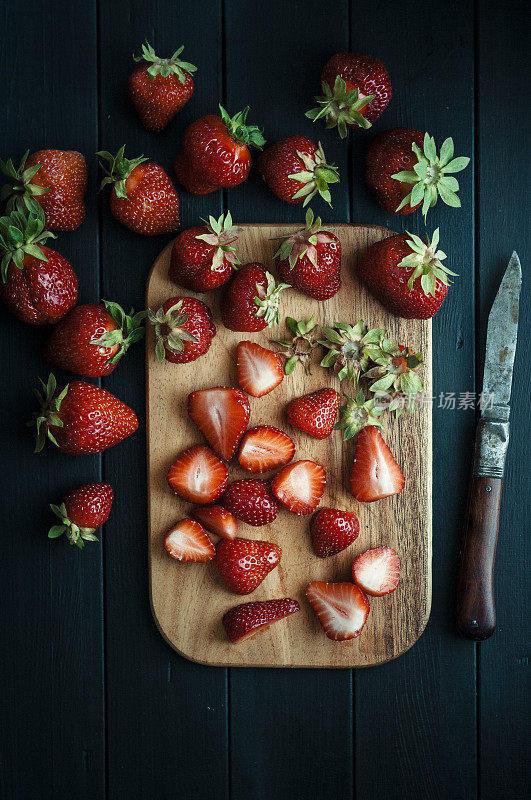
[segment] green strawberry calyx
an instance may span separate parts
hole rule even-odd
[[[366,371],[373,356],[380,346],[386,335],[386,331],[382,329],[369,329],[362,319],[353,326],[345,323],[335,323],[330,327],[325,326],[322,330],[324,338],[319,341],[322,346],[328,349],[320,364],[321,366],[338,370],[338,377],[340,381],[345,380],[353,381],[356,386],[361,374]]]
[[[154,326],[155,336],[155,354],[158,362],[161,363],[165,360],[165,354],[166,348],[178,354],[184,352],[185,342],[189,342],[198,343],[198,338],[183,327],[187,321],[189,316],[187,312],[181,312],[183,300],[180,300],[166,311],[161,306],[155,313],[149,308],[147,312],[147,319]]]
[[[366,400],[363,392],[361,389],[355,398],[345,395],[346,403],[339,410],[339,418],[333,429],[343,430],[343,439],[347,441],[357,434],[363,428],[369,426],[384,427],[378,418],[383,412],[384,408],[377,408],[375,398]]]
[[[408,204],[413,207],[422,202],[422,213],[425,220],[429,208],[436,204],[438,197],[446,204],[452,207],[461,207],[461,202],[456,193],[459,189],[458,181],[449,173],[456,173],[465,169],[471,160],[467,157],[454,157],[454,144],[452,138],[447,138],[442,145],[438,156],[434,138],[425,133],[422,151],[414,141],[412,149],[418,159],[412,171],[401,171],[391,176],[395,180],[413,185],[412,191],[404,198],[396,210],[398,212]]]
[[[13,210],[8,216],[0,217],[0,270],[3,282],[7,281],[8,268],[11,262],[19,269],[23,269],[24,256],[28,255],[43,261],[48,262],[47,257],[39,245],[43,244],[48,238],[56,238],[54,234],[44,228],[45,222],[42,207],[38,206],[28,211]]]
[[[61,519],[61,524],[52,526],[48,533],[48,538],[55,539],[65,533],[70,544],[75,545],[80,549],[83,549],[85,541],[100,541],[94,534],[95,529],[79,526],[68,518],[68,514],[64,502],[59,506],[54,504],[50,504],[51,509],[54,514]]]
[[[275,344],[279,345],[282,349],[282,354],[285,358],[284,371],[286,375],[290,375],[299,363],[303,366],[304,370],[307,375],[311,375],[311,355],[314,348],[319,344],[318,337],[319,336],[317,323],[313,314],[310,319],[306,321],[298,321],[291,317],[286,317],[286,325],[293,335],[291,339],[277,340],[270,340]]]
[[[272,274],[266,271],[267,285],[265,288],[256,282],[255,286],[257,291],[254,302],[258,309],[255,313],[256,318],[263,318],[269,328],[274,323],[279,323],[280,293],[291,286],[289,284],[283,283],[276,284]]]
[[[435,296],[437,285],[437,279],[446,285],[450,284],[449,276],[458,276],[441,262],[448,256],[442,251],[437,249],[439,242],[439,227],[434,231],[431,241],[424,242],[419,236],[407,232],[408,237],[407,243],[412,252],[399,262],[398,266],[411,271],[407,284],[411,292],[416,281],[420,278],[421,288],[425,295]]]
[[[225,215],[223,214],[216,220],[213,216],[209,216],[209,221],[203,220],[209,233],[199,235],[194,237],[216,248],[215,252],[212,259],[211,271],[220,271],[223,267],[225,261],[227,261],[234,267],[240,264],[235,252],[235,248],[232,245],[237,239],[243,228],[233,225],[232,217],[230,211]]]
[[[323,95],[315,97],[318,106],[306,112],[306,116],[314,121],[325,117],[327,129],[337,127],[341,138],[346,138],[349,125],[355,125],[364,129],[370,128],[371,124],[361,112],[376,96],[375,94],[364,96],[357,87],[347,90],[346,83],[344,79],[337,75],[332,89],[327,82],[322,82]]]
[[[10,180],[2,188],[0,195],[0,200],[7,200],[6,210],[9,214],[12,210],[27,211],[36,210],[39,205],[35,198],[49,192],[50,189],[31,182],[40,169],[41,163],[27,168],[25,166],[29,153],[29,149],[23,156],[18,167],[14,165],[11,158],[5,162],[0,159],[0,171]]]
[[[57,394],[57,382],[54,375],[50,373],[46,384],[39,378],[42,391],[34,389],[34,393],[39,403],[39,410],[33,413],[33,419],[26,424],[29,426],[36,425],[37,433],[36,443],[34,452],[41,452],[48,438],[55,446],[59,446],[50,429],[51,426],[58,427],[63,427],[63,423],[59,416],[61,404],[67,393],[69,388],[68,384]]]
[[[293,200],[304,197],[303,207],[305,207],[315,195],[319,192],[320,196],[332,207],[331,200],[331,195],[328,186],[340,181],[338,169],[334,164],[327,164],[324,152],[320,141],[314,155],[310,155],[296,150],[297,155],[302,161],[304,169],[288,176],[291,179],[303,183],[301,187],[293,196]]]
[[[307,257],[312,264],[317,268],[318,262],[317,244],[329,243],[333,240],[322,229],[322,222],[319,217],[315,218],[312,209],[308,209],[306,213],[306,227],[299,230],[285,237],[278,237],[282,239],[281,244],[274,256],[280,260],[288,259],[290,270],[294,268],[298,260]]]
[[[91,345],[98,347],[112,350],[117,347],[116,351],[108,361],[106,365],[115,365],[127,351],[132,344],[142,339],[145,333],[143,322],[148,312],[144,310],[135,314],[134,309],[131,309],[130,314],[126,314],[122,307],[117,303],[109,301],[102,301],[107,312],[116,324],[116,328],[106,332],[102,335],[91,340]]]
[[[130,160],[125,158],[124,154],[125,148],[124,144],[114,157],[109,151],[99,151],[95,154],[100,156],[104,161],[108,162],[109,167],[100,161],[100,165],[105,174],[100,186],[100,192],[107,184],[113,184],[116,196],[122,198],[127,199],[127,195],[125,185],[127,179],[136,167],[149,160],[143,156]]]
[[[184,44],[169,58],[159,58],[152,47],[147,40],[142,45],[142,55],[138,56],[133,56],[134,62],[146,62],[150,65],[147,70],[147,74],[151,79],[159,75],[164,78],[172,75],[176,75],[180,83],[184,84],[186,80],[186,73],[191,74],[197,71],[197,67],[187,62],[183,61],[179,58],[184,49]]]
[[[255,125],[250,125],[246,124],[246,120],[249,109],[249,105],[241,112],[239,112],[231,118],[227,111],[219,104],[222,120],[231,138],[240,144],[248,146],[252,146],[261,151],[266,142],[262,131]]]
[[[364,373],[363,377],[369,379],[375,379],[369,386],[369,391],[374,392],[377,406],[395,413],[395,417],[400,417],[404,410],[414,414],[417,403],[417,396],[424,390],[424,383],[415,370],[422,364],[423,359],[422,354],[413,352],[410,348],[398,345],[390,340],[383,340],[380,350],[380,354],[375,354],[372,360],[377,364]]]

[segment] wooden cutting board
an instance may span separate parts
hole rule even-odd
[[[162,542],[167,529],[189,513],[190,506],[172,493],[166,482],[167,469],[181,450],[204,439],[185,413],[188,392],[218,385],[236,385],[235,348],[240,339],[251,339],[267,347],[270,339],[285,338],[284,316],[307,319],[314,313],[321,323],[365,321],[371,327],[387,328],[390,337],[424,354],[422,373],[427,394],[431,393],[431,321],[401,320],[389,314],[358,282],[353,274],[357,259],[370,244],[392,233],[375,226],[333,225],[328,227],[342,242],[342,288],[336,296],[322,304],[290,289],[283,293],[280,325],[256,334],[239,334],[226,330],[219,319],[219,291],[197,296],[211,307],[218,332],[208,353],[197,361],[182,365],[155,362],[153,330],[147,334],[147,397],[150,579],[152,612],[163,637],[181,654],[192,660],[211,665],[321,667],[357,667],[373,665],[395,658],[414,644],[426,625],[431,603],[431,524],[432,434],[431,404],[423,404],[413,417],[405,413],[398,421],[384,414],[384,436],[405,473],[406,486],[400,495],[370,504],[357,503],[347,489],[355,442],[344,443],[339,432],[320,442],[290,427],[285,418],[285,407],[290,399],[328,385],[340,389],[336,376],[320,367],[318,353],[312,376],[306,376],[300,367],[268,396],[251,399],[251,425],[272,424],[287,431],[296,443],[296,459],[309,458],[325,466],[328,484],[321,505],[353,510],[360,519],[360,534],[354,545],[336,556],[323,560],[312,554],[308,517],[299,517],[282,508],[273,524],[258,528],[239,523],[239,537],[269,540],[282,546],[282,562],[251,595],[243,598],[228,591],[212,564],[183,565],[168,557]],[[354,556],[381,543],[396,548],[401,560],[401,581],[398,590],[389,596],[369,598],[371,607],[367,623],[359,638],[339,644],[326,638],[304,595],[305,586],[310,580],[349,581]],[[287,596],[298,599],[302,611],[237,645],[228,643],[221,621],[224,612],[241,602]],[[259,261],[270,268],[277,243],[270,240],[300,225],[245,225],[238,242],[240,262]],[[155,310],[170,296],[193,294],[174,286],[167,277],[171,248],[169,244],[156,259],[147,284],[147,305]],[[231,462],[229,479],[253,477]]]

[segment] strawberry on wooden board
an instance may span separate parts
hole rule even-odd
[[[427,133],[407,128],[395,128],[382,133],[372,143],[367,155],[366,166],[366,181],[379,204],[386,210],[407,215],[422,205],[422,212],[425,218],[430,207],[434,206],[439,196],[448,206],[460,207],[461,203],[456,193],[459,189],[459,184],[452,174],[464,170],[470,161],[468,157],[454,157],[454,144],[451,138],[445,139],[438,156],[434,139]]]
[[[237,349],[237,368],[238,382],[242,390],[254,397],[261,397],[269,393],[282,382],[284,375],[282,360],[280,356],[276,353],[248,340],[238,342]]]
[[[398,556],[395,550],[386,546],[380,546],[361,553],[354,560],[352,570],[355,583],[366,593],[373,596],[382,596],[395,591],[399,584],[400,576],[400,564]]]
[[[186,128],[181,151],[174,161],[174,168],[179,182],[190,192],[204,194],[223,188],[230,188],[243,182],[248,176],[252,161],[249,148],[254,147],[261,149],[266,142],[258,126],[246,124],[249,106],[231,118],[224,108],[220,106],[221,116],[209,115],[197,120]]]
[[[257,160],[257,168],[265,182],[277,197],[286,202],[306,206],[317,193],[331,205],[330,184],[339,182],[339,174],[336,166],[327,162],[320,142],[316,144],[305,136],[291,136],[264,150]]]
[[[296,600],[288,598],[263,601],[255,601],[242,604],[232,608],[224,615],[222,621],[228,637],[231,642],[235,644],[253,637],[258,631],[266,629],[273,623],[299,611],[300,607]]]
[[[171,557],[182,562],[204,563],[211,560],[215,554],[215,548],[207,533],[197,521],[189,518],[185,518],[172,527],[165,536],[164,545],[166,550]]]
[[[277,428],[267,425],[261,425],[248,430],[241,441],[238,458],[241,467],[250,473],[261,473],[277,469],[286,465],[292,460],[295,452],[295,444],[289,436]]]
[[[284,289],[289,288],[289,284],[282,283],[276,284],[272,275],[259,262],[252,262],[243,266],[235,272],[231,279],[225,287],[220,302],[220,309],[222,321],[226,328],[239,332],[258,332],[279,321],[279,314],[280,294]]]
[[[378,427],[369,426],[362,429],[358,436],[355,456],[350,475],[350,489],[355,498],[361,502],[373,502],[399,493],[403,490],[405,483],[405,478],[400,468],[382,437]]]
[[[228,211],[226,215],[222,214],[217,220],[211,216],[204,226],[189,228],[178,235],[173,243],[169,271],[169,278],[177,284],[195,292],[205,292],[226,283],[232,275],[233,269],[239,263],[233,245],[242,229],[233,225],[231,215]]]
[[[274,521],[278,513],[279,507],[268,483],[264,480],[252,479],[236,480],[229,484],[224,494],[222,502],[225,507],[239,520],[254,527],[266,525]]]
[[[219,498],[223,493],[227,485],[228,477],[228,468],[208,447],[201,445],[195,445],[181,452],[169,469],[167,475],[167,480],[171,489],[181,498],[195,504],[208,504]]]
[[[128,94],[145,128],[150,131],[161,132],[191,97],[194,87],[192,74],[198,69],[193,65],[180,59],[184,44],[169,58],[159,58],[153,48],[146,40],[142,47],[142,55],[133,57],[137,65],[132,71],[127,84]]]
[[[216,454],[225,461],[230,460],[235,453],[248,424],[250,416],[250,407],[249,402],[245,394],[239,390],[231,387],[214,387],[206,390],[198,390],[189,394],[187,404],[189,416],[201,431]]]
[[[155,349],[156,357],[159,362],[166,360],[172,363],[186,363],[191,362],[208,352],[216,331],[211,312],[208,306],[195,298],[175,296],[170,298],[155,312],[148,310],[147,319],[154,326],[155,334]]]
[[[27,213],[15,210],[6,216],[0,218],[0,269],[2,279],[0,283],[0,297],[8,308],[18,319],[29,324],[39,324],[55,323],[60,319],[76,304],[78,285],[77,277],[71,265],[62,255],[43,244],[49,237],[55,238],[52,233],[44,229],[44,215],[41,207]]]
[[[48,537],[54,539],[65,533],[70,544],[82,549],[85,541],[99,541],[93,533],[107,521],[113,501],[113,491],[110,485],[102,482],[80,485],[71,490],[64,496],[60,505],[49,504],[53,513],[61,519],[61,524],[52,526],[48,533]]]
[[[323,558],[335,555],[350,546],[356,539],[359,533],[359,523],[356,515],[351,512],[330,508],[321,508],[312,520],[310,526],[314,552],[318,557]]]
[[[271,488],[276,498],[289,510],[298,515],[308,515],[314,512],[318,506],[323,495],[326,482],[326,473],[323,467],[310,460],[299,460],[282,468],[273,479],[271,484]]]
[[[321,581],[313,581],[306,586],[306,595],[327,637],[335,641],[343,641],[355,638],[360,634],[366,622],[370,608],[368,600],[359,587],[351,583],[328,583]]]
[[[280,246],[275,254],[274,258],[280,277],[294,288],[317,300],[326,300],[336,294],[341,286],[341,245],[339,239],[328,231],[323,231],[320,217],[314,219],[313,211],[309,208],[306,214],[306,227],[284,237]]]
[[[307,395],[293,399],[287,406],[287,419],[292,426],[308,434],[316,439],[323,439],[329,437],[333,430],[341,397],[336,390],[329,388],[318,390]]]
[[[327,128],[337,127],[341,138],[346,138],[349,128],[359,127],[365,129],[370,128],[372,123],[376,120],[387,106],[392,96],[392,89],[388,73],[384,63],[377,58],[358,53],[336,53],[326,64],[321,74],[321,83],[323,95],[316,97],[319,106],[307,112],[306,116],[314,121],[325,118]]]
[[[210,534],[226,539],[236,539],[238,523],[236,517],[226,509],[220,505],[207,505],[205,506],[198,506],[192,509],[192,515]]]
[[[9,183],[3,187],[0,199],[8,199],[6,209],[9,213],[14,209],[25,212],[41,207],[44,213],[46,229],[54,231],[69,231],[77,229],[86,216],[84,197],[87,187],[87,168],[84,156],[80,152],[46,149],[29,155],[29,150],[25,153],[17,169],[10,158],[7,162],[0,161],[0,170],[9,178]]]
[[[135,432],[138,427],[138,420],[134,411],[112,394],[95,385],[80,381],[73,381],[63,387],[58,387],[54,375],[50,374],[46,385],[41,380],[42,392],[35,390],[40,406],[31,423],[37,426],[37,438],[35,452],[40,452],[48,439],[63,452],[72,455],[82,455],[99,453],[116,444]]]
[[[43,349],[44,358],[55,367],[87,377],[97,377],[109,375],[115,368],[118,362],[132,344],[144,336],[143,320],[146,314],[143,310],[135,315],[133,309],[128,316],[121,306],[114,302],[104,301],[100,303],[80,305],[71,310],[54,328]]]
[[[105,150],[96,153],[108,163],[108,167],[101,163],[102,168],[106,175],[101,184],[101,189],[108,184],[112,185],[109,202],[111,213],[124,226],[137,233],[145,235],[169,234],[175,232],[179,225],[179,202],[177,194],[169,177],[162,167],[154,163],[149,162],[142,156],[132,160],[126,159],[124,154],[125,144],[115,156]]]
[[[223,539],[218,543],[213,563],[222,579],[231,591],[237,594],[243,595],[252,593],[273,569],[277,567],[281,560],[282,550],[278,545],[266,541],[235,538],[231,541]]]

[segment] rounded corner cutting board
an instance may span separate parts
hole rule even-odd
[[[395,658],[414,644],[426,626],[431,604],[431,510],[432,452],[431,403],[423,403],[413,416],[404,413],[398,421],[385,413],[383,434],[405,474],[406,486],[400,495],[365,505],[356,501],[347,489],[356,440],[344,443],[340,431],[320,442],[288,425],[284,410],[290,399],[329,384],[339,390],[338,377],[320,367],[318,357],[309,377],[299,367],[272,392],[261,398],[250,398],[251,411],[250,426],[267,423],[286,430],[296,442],[295,459],[311,458],[326,467],[327,485],[321,504],[355,511],[360,521],[360,535],[352,546],[332,558],[320,559],[313,554],[309,532],[310,517],[298,517],[282,507],[274,523],[256,528],[239,522],[239,537],[274,541],[283,548],[281,563],[250,596],[241,597],[228,591],[211,563],[191,565],[178,563],[167,555],[163,543],[166,530],[189,513],[190,506],[172,493],[166,482],[167,469],[182,449],[205,440],[187,416],[187,395],[193,390],[220,385],[236,385],[235,351],[238,341],[247,338],[274,349],[268,340],[285,337],[284,318],[308,319],[314,312],[319,323],[364,321],[371,327],[385,327],[392,338],[424,354],[422,373],[427,394],[431,393],[431,321],[405,320],[392,316],[355,279],[355,261],[372,243],[392,234],[384,228],[352,225],[330,225],[342,243],[342,288],[336,296],[321,304],[292,289],[282,293],[281,324],[256,334],[234,333],[224,328],[219,317],[219,290],[196,296],[210,306],[218,332],[208,353],[193,363],[181,365],[155,361],[152,325],[147,335],[147,385],[150,579],[152,611],[162,635],[182,655],[199,663],[227,666],[356,667],[374,665]],[[382,544],[396,548],[401,560],[401,586],[392,595],[369,598],[371,609],[361,636],[348,642],[333,642],[326,637],[304,594],[309,580],[351,581],[351,564],[357,553]],[[300,601],[301,612],[276,623],[236,646],[228,642],[221,622],[224,612],[241,602],[290,596]],[[270,240],[300,225],[244,225],[237,247],[240,262],[258,261],[270,268],[277,243]],[[147,305],[155,310],[170,296],[193,294],[173,285],[168,278],[171,244],[164,249],[155,262],[147,286]],[[242,471],[235,458],[230,464],[230,480],[252,476]]]

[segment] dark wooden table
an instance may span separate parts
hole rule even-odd
[[[445,800],[524,798],[528,763],[528,608],[524,585],[529,576],[529,382],[528,289],[525,285],[512,404],[512,435],[504,495],[496,579],[498,625],[494,638],[480,645],[459,638],[454,629],[455,584],[475,420],[474,410],[434,408],[434,470],[433,602],[430,623],[418,643],[397,661],[364,671],[259,670],[208,668],[183,660],[162,640],[152,620],[148,601],[143,348],[138,345],[102,384],[136,409],[142,422],[140,432],[101,457],[72,458],[50,449],[37,457],[24,423],[33,408],[31,389],[48,370],[39,353],[44,334],[1,314],[4,493],[2,588],[5,639],[2,660],[2,799],[98,800],[102,798],[216,800],[425,798]],[[250,120],[263,126],[269,142],[298,132],[319,139],[342,172],[332,211],[317,201],[313,206],[329,221],[355,221],[423,232],[422,217],[388,215],[373,202],[363,182],[364,154],[375,133],[400,124],[427,130],[439,141],[452,134],[458,155],[472,155],[472,166],[460,175],[462,209],[439,205],[429,214],[429,232],[439,225],[448,263],[459,275],[434,323],[435,393],[479,391],[487,313],[513,247],[519,252],[528,284],[530,216],[527,95],[528,31],[525,2],[336,2],[283,0],[260,4],[231,0],[73,1],[6,0],[1,12],[2,157],[47,147],[80,149],[87,157],[90,173],[87,220],[77,232],[58,236],[57,247],[75,265],[80,281],[80,300],[114,299],[126,306],[142,306],[147,271],[167,239],[134,236],[111,219],[105,198],[97,195],[97,150],[127,146],[130,157],[143,153],[170,169],[186,124],[223,103],[232,113],[250,104]],[[395,93],[389,107],[369,133],[353,133],[347,142],[305,119],[323,65],[333,52],[356,49],[382,57],[388,65]],[[123,84],[144,36],[165,56],[185,42],[185,57],[198,66],[195,96],[165,133],[153,136],[142,129],[128,104]],[[101,543],[81,552],[45,538],[51,519],[47,504],[75,484],[101,478],[111,481],[117,498]],[[183,227],[229,207],[238,222],[299,221],[302,213],[274,199],[254,174],[241,188],[200,198],[181,193]]]

